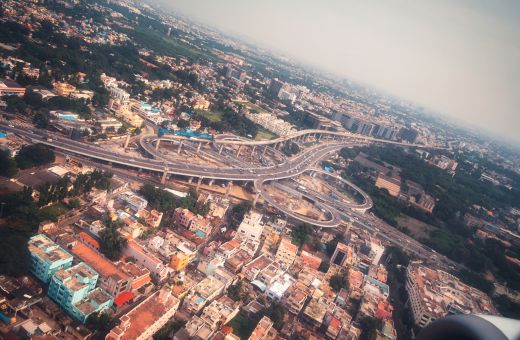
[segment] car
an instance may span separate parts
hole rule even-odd
[[[132,158],[128,160],[131,162],[135,162],[135,159]]]

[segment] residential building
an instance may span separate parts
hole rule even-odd
[[[228,258],[225,262],[225,267],[231,271],[236,274],[239,273],[242,269],[242,267],[250,261],[252,257],[249,253],[249,252],[243,249],[241,249],[235,253]]]
[[[218,299],[213,301],[203,309],[200,319],[210,325],[213,330],[215,330],[225,325],[235,317],[238,313],[241,305],[240,301],[234,301],[227,296],[228,295],[224,295]]]
[[[129,191],[122,193],[118,196],[119,200],[125,202],[128,206],[130,208],[135,212],[137,212],[143,209],[145,209],[148,204],[147,200],[141,197],[130,191]]]
[[[191,263],[195,258],[197,254],[196,249],[189,247],[187,243],[181,242],[176,246],[177,250],[173,254],[170,260],[170,264],[169,265],[173,270],[178,271],[183,271],[189,263]]]
[[[311,292],[309,288],[304,284],[298,281],[288,288],[288,289],[284,295],[282,302],[289,312],[293,314],[298,315],[304,306],[307,299]]]
[[[247,280],[251,281],[255,280],[260,272],[265,268],[270,265],[273,261],[272,256],[267,253],[263,253],[244,266],[242,270],[242,273]]]
[[[172,295],[171,290],[164,286],[162,289],[152,294],[129,312],[120,318],[120,324],[112,329],[105,338],[107,340],[124,340],[128,339],[137,340],[142,340],[149,339],[173,317],[179,306],[179,299]]]
[[[260,242],[263,229],[263,224],[261,223],[263,215],[255,211],[251,211],[245,215],[243,220],[239,226],[237,230],[237,235],[244,239],[247,239],[259,244]]]
[[[73,260],[72,255],[67,252],[46,236],[42,234],[38,234],[32,237],[31,237],[28,243],[28,247],[31,258],[31,262],[30,269],[33,274],[44,283],[49,283],[52,276],[57,271],[71,267]]]
[[[99,274],[98,285],[114,297],[117,297],[120,293],[131,290],[131,278],[114,265],[115,264],[100,253],[81,242],[76,242],[70,250],[73,255],[91,267]]]
[[[281,300],[283,296],[290,286],[294,284],[295,280],[292,276],[287,273],[278,276],[272,283],[268,285],[265,292],[268,298],[274,301],[277,300]]]
[[[408,293],[413,319],[416,325],[423,328],[433,321],[449,314],[496,314],[497,312],[488,295],[478,290],[463,283],[457,278],[450,274],[441,270],[436,270],[417,264],[410,264],[407,269],[407,276],[406,289]]]
[[[118,262],[118,268],[132,279],[130,288],[131,292],[135,292],[141,288],[151,283],[150,271],[147,269],[139,266],[131,262]]]
[[[322,261],[321,258],[315,255],[304,250],[302,250],[302,251],[299,257],[298,256],[298,261],[301,262],[304,267],[308,267],[313,269],[318,270]]]
[[[216,278],[212,276],[208,276],[191,289],[191,290],[186,297],[183,304],[183,309],[191,314],[195,314],[199,312],[205,305],[209,303],[224,290],[226,283],[222,282]]]
[[[330,303],[325,297],[313,297],[309,302],[304,311],[302,316],[306,323],[310,326],[314,328],[319,328],[322,324],[324,320],[326,313]]]
[[[143,210],[138,211],[136,215],[144,220],[145,224],[150,227],[155,228],[159,227],[163,217],[163,213],[153,209],[149,211],[145,209],[141,209]]]
[[[20,97],[24,96],[25,92],[25,88],[20,85],[16,82],[12,80],[8,79],[0,79],[0,97],[5,96],[20,96]]]
[[[283,237],[279,245],[278,249],[276,253],[275,260],[283,267],[281,268],[287,269],[291,266],[295,259],[298,251],[298,247],[292,243],[290,239]]]
[[[211,233],[211,226],[208,220],[199,215],[195,214],[189,210],[184,208],[176,208],[173,215],[175,223],[180,226],[184,228],[188,229],[192,231],[200,230],[205,233]]]
[[[168,272],[168,268],[154,255],[148,251],[132,239],[129,239],[127,245],[123,251],[122,255],[125,257],[133,257],[138,265],[143,267],[149,270],[152,275],[160,281],[166,278]]]
[[[249,340],[265,340],[273,338],[274,337],[271,337],[269,333],[271,330],[273,326],[273,322],[267,316],[263,316],[261,320],[260,320],[249,338]]]
[[[90,314],[102,311],[111,307],[113,302],[112,297],[102,289],[95,287],[99,276],[97,272],[81,261],[76,265],[67,269],[60,270],[53,275],[51,279],[48,292],[48,296],[56,302],[72,316],[84,324]]]
[[[388,298],[389,294],[389,287],[388,285],[377,280],[369,276],[365,276],[365,278],[364,291],[379,296],[386,298]]]

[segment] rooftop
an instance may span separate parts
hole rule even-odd
[[[61,260],[72,259],[72,255],[71,255],[46,236],[42,234],[39,234],[32,237],[29,241],[29,251],[45,261],[54,262]]]
[[[121,317],[121,324],[113,328],[106,338],[108,339],[112,339],[111,334],[121,334],[121,339],[136,339],[155,323],[159,319],[165,314],[173,308],[177,308],[180,300],[173,296],[167,288],[163,288],[150,296],[125,315]]]
[[[76,256],[89,265],[100,274],[100,276],[108,278],[109,277],[116,277],[120,280],[127,280],[128,276],[116,267],[113,262],[106,258],[101,254],[82,243],[78,241],[75,246],[72,247],[71,252]]]

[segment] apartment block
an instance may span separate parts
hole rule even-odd
[[[112,297],[107,293],[101,289],[96,287],[99,274],[83,262],[72,267],[56,272],[51,279],[48,292],[48,296],[57,303],[71,315],[84,324],[90,314],[102,311],[111,307],[113,302]]]
[[[44,283],[49,283],[50,280],[53,274],[62,269],[65,269],[71,267],[73,260],[72,255],[67,252],[46,236],[42,234],[38,234],[30,238],[28,245],[31,258],[31,264],[30,269],[33,274]]]

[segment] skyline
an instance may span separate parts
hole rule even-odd
[[[225,32],[289,56],[294,60],[375,88],[418,104],[458,123],[465,122],[469,128],[477,128],[509,143],[520,142],[520,116],[517,112],[520,98],[517,94],[520,87],[520,25],[516,21],[515,13],[520,13],[520,3],[503,2],[499,8],[490,3],[480,1],[476,3],[463,2],[453,3],[445,1],[418,5],[397,1],[382,4],[329,1],[327,7],[317,3],[291,0],[278,4],[271,0],[246,4],[235,0],[226,0],[216,3],[201,0],[191,1],[181,0],[174,3],[161,1],[179,13],[199,22],[208,24]],[[442,28],[436,25],[442,21]]]

